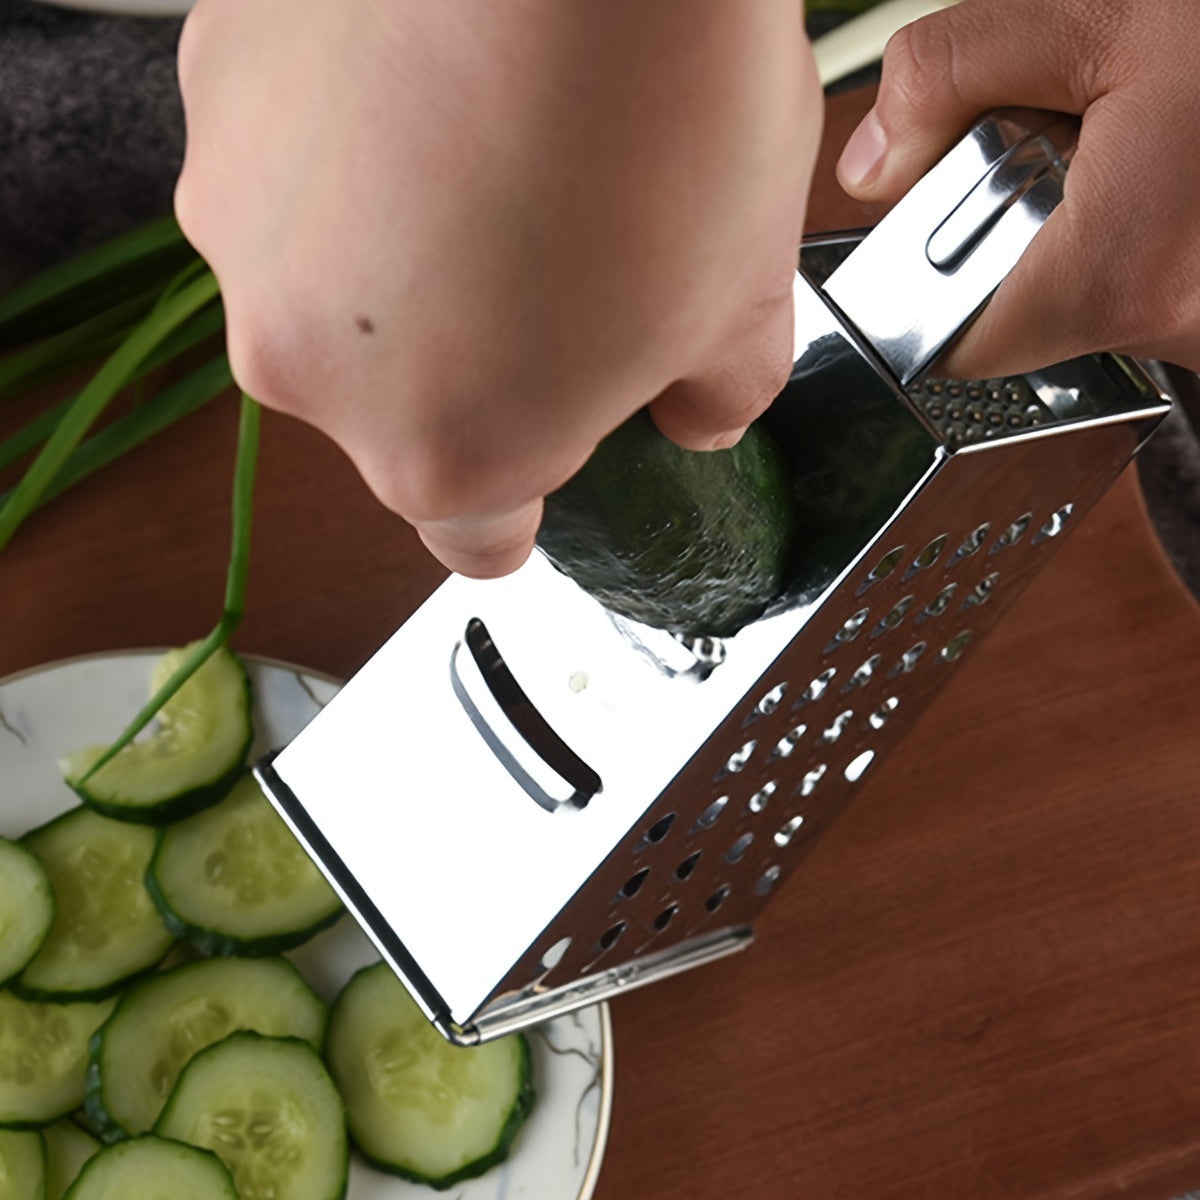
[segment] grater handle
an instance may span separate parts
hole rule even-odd
[[[1015,264],[1063,196],[1063,181],[1078,138],[1079,121],[1077,117],[1031,109],[1000,109],[986,115],[895,206],[826,281],[822,290],[904,385],[910,383],[962,331]]]

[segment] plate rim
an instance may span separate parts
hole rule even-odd
[[[610,1129],[614,1094],[614,1039],[610,1005],[603,1000],[593,1006],[598,1012],[601,1045],[599,1078],[600,1090],[596,1131],[588,1161],[576,1200],[592,1200],[606,1151]],[[163,646],[139,646],[113,650],[86,651],[26,667],[0,677],[0,690],[31,676],[82,663],[98,660],[115,660],[140,656],[162,655],[171,648]],[[303,666],[283,658],[236,649],[238,657],[252,664],[284,671],[340,688],[346,681],[333,673]]]

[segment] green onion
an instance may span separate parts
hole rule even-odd
[[[234,472],[231,546],[222,614],[217,624],[203,640],[195,644],[178,667],[142,708],[112,745],[94,763],[78,783],[83,783],[127,746],[190,677],[210,656],[227,643],[243,618],[248,571],[253,492],[259,439],[260,409],[255,401],[243,393],[241,403],[237,453]]]
[[[129,381],[138,368],[167,337],[216,297],[218,290],[216,278],[207,272],[158,305],[111,355],[77,396],[23,477],[0,508],[0,550],[5,546],[51,485],[68,457],[112,399]]]

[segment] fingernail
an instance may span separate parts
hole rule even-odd
[[[851,188],[859,188],[870,182],[880,171],[888,148],[886,136],[873,107],[859,124],[846,144],[838,163],[837,172],[844,185]]]

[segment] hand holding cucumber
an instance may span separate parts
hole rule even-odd
[[[1082,128],[1064,200],[977,321],[946,358],[946,373],[979,377],[1015,373],[1103,348],[1156,358],[1200,370],[1200,298],[1193,283],[1200,272],[1200,228],[1195,219],[1200,167],[1194,148],[1200,123],[1193,57],[1200,30],[1200,6],[1189,0],[970,0],[907,26],[888,44],[877,104],[849,141],[838,170],[842,183],[856,197],[875,201],[899,198],[982,111],[1000,105],[1026,105],[1083,114]]]

